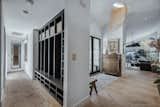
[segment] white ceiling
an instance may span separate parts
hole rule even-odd
[[[127,5],[128,9],[128,13],[127,18],[125,23],[126,35],[130,35],[130,33],[138,32],[142,32],[142,30],[145,30],[157,25],[160,21],[160,0],[121,0],[122,1]],[[109,21],[109,20],[113,6],[113,3],[120,1],[120,0],[91,0],[91,17],[92,21],[94,21],[100,28],[103,34],[104,33],[106,32]]]
[[[63,9],[64,9],[64,0],[34,0],[34,5],[32,5],[28,3],[24,2],[27,0],[3,0],[3,9],[5,22],[5,26],[8,31],[24,33],[29,33],[35,28],[39,28],[48,21],[60,11]],[[29,13],[28,15],[23,13],[23,9],[24,9],[30,12]]]
[[[64,0],[34,0],[35,2],[33,6],[25,2],[27,0],[3,0],[3,7],[5,23],[5,26],[8,31],[16,32],[25,33],[31,32],[34,28],[39,28],[55,15],[61,10],[64,8]],[[153,26],[157,25],[158,22],[159,24],[160,16],[160,0],[122,0],[128,7],[128,12],[127,19],[125,24],[125,28],[127,33],[141,32],[141,29],[148,29]],[[116,2],[121,0],[91,0],[91,21],[95,22],[100,28],[102,32],[106,30],[109,20],[113,6],[111,5]],[[23,9],[27,10],[31,13],[27,15],[23,13]]]

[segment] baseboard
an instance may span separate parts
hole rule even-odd
[[[4,106],[5,94],[5,90],[3,89],[1,94],[2,94],[0,103],[0,107],[3,107]]]
[[[6,73],[18,72],[23,71],[24,71],[24,68],[21,68],[17,69],[10,69],[9,72]]]
[[[100,71],[94,71],[96,72],[91,72],[90,75],[94,75],[95,74],[100,73]]]
[[[90,97],[88,96],[85,97],[81,100],[80,100],[76,103],[72,106],[74,107],[81,107],[79,105],[85,101]]]
[[[33,75],[26,71],[25,72],[30,79],[33,80]]]

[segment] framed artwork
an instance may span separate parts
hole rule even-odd
[[[111,53],[119,53],[120,49],[119,50],[120,46],[120,39],[111,39],[113,40],[108,40],[108,52]]]

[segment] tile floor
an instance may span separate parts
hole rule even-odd
[[[152,83],[158,75],[154,73],[142,71],[136,71],[134,72],[127,72],[123,73],[123,76],[118,79],[114,81],[110,84],[105,87],[102,91],[100,91],[98,95],[95,94],[90,97],[82,103],[76,107],[160,107],[160,98],[156,85]]]
[[[17,72],[15,73],[9,73],[7,80],[6,87],[6,97],[4,102],[3,107],[61,107],[61,106],[54,98],[49,95],[47,91],[43,88],[42,87],[37,81],[31,80],[29,78],[25,73],[26,72]]]

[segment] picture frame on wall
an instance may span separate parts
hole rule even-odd
[[[108,52],[111,53],[119,53],[120,51],[119,47],[120,49],[120,39],[110,39],[112,40],[108,40]]]

